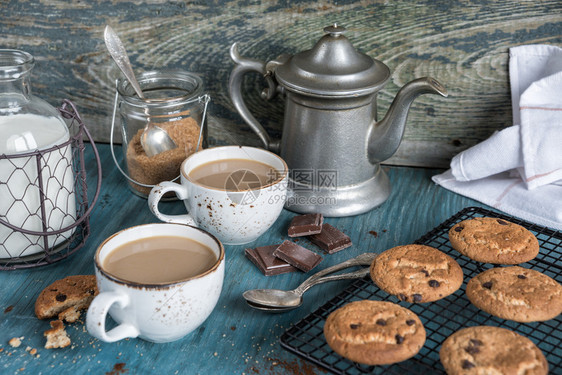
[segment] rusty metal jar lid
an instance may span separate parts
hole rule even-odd
[[[345,28],[335,24],[324,28],[326,34],[317,42],[313,48],[296,54],[289,58],[287,62],[278,66],[275,70],[275,75],[278,82],[288,90],[306,95],[324,97],[345,97],[366,95],[380,90],[386,83],[390,76],[390,69],[382,62],[374,59],[363,53],[356,50],[348,39],[343,35]]]

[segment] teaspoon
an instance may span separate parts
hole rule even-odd
[[[325,282],[347,279],[353,279],[366,276],[369,272],[369,267],[364,268],[350,273],[337,275],[325,276],[343,269],[354,266],[366,265],[370,265],[377,255],[374,253],[365,253],[356,257],[318,272],[307,279],[303,283],[293,290],[288,291],[275,289],[255,289],[246,291],[242,294],[249,306],[266,311],[277,312],[287,311],[299,307],[303,301],[302,295],[311,287]]]
[[[127,79],[140,99],[146,100],[146,99],[135,76],[127,53],[123,43],[111,27],[107,25],[104,32],[104,38],[107,49],[115,62]],[[162,152],[176,148],[177,145],[165,130],[155,125],[149,120],[146,125],[140,139],[143,148],[147,156],[151,157]]]
[[[313,286],[327,282],[348,279],[355,279],[363,277],[369,274],[370,268],[366,267],[359,270],[349,273],[327,276],[318,278],[307,283],[306,285],[302,284],[296,289],[288,291],[272,289],[260,289],[250,290],[244,293],[244,297],[249,306],[260,310],[272,312],[285,312],[301,306],[303,302],[302,296],[304,292]]]

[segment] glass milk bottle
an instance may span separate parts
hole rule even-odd
[[[34,57],[25,51],[0,49],[0,259],[26,256],[51,248],[69,239],[69,233],[57,233],[47,236],[42,234],[60,231],[73,223],[76,215],[74,189],[74,181],[70,145],[59,146],[70,140],[69,129],[57,110],[45,101],[31,94],[30,76],[34,65]]]

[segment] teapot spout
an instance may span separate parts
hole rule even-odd
[[[406,121],[411,103],[421,94],[438,94],[444,97],[448,95],[446,88],[436,80],[430,77],[424,77],[412,81],[401,88],[387,112],[384,118],[380,121],[372,125],[368,138],[368,157],[370,162],[374,164],[379,163],[391,157],[397,150],[401,142],[404,133]]]

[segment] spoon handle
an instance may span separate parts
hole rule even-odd
[[[144,96],[132,69],[129,58],[123,43],[111,27],[107,25],[104,32],[104,38],[107,49],[117,65],[126,77],[139,97],[144,99]]]
[[[378,254],[374,253],[364,253],[352,258],[347,260],[343,262],[327,268],[320,271],[316,273],[306,280],[303,284],[308,282],[319,278],[324,276],[341,270],[347,268],[355,266],[367,266],[371,265],[371,264]]]
[[[355,266],[370,266],[372,262],[378,254],[374,253],[363,253],[356,257],[335,265],[327,268],[316,273],[307,279],[295,289],[295,292],[303,294],[307,289],[316,284],[315,282],[319,279],[325,276],[343,269]],[[336,280],[336,279],[325,280],[327,281]],[[343,276],[341,275],[335,275],[338,276]]]
[[[361,278],[369,274],[370,270],[370,267],[367,267],[360,269],[353,272],[341,274],[322,277],[311,280],[310,278],[298,287],[295,291],[302,294],[303,293],[313,286],[323,283],[333,281],[348,279],[354,279]]]

